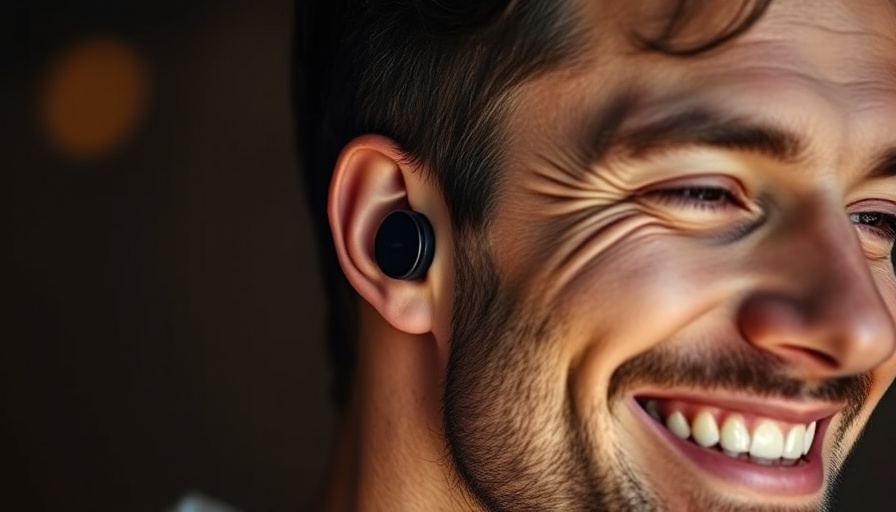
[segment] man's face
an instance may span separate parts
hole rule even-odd
[[[589,64],[535,80],[518,90],[507,124],[509,139],[499,198],[485,237],[459,241],[457,297],[446,392],[446,432],[457,471],[475,495],[495,510],[813,510],[821,507],[827,486],[896,372],[893,315],[896,310],[896,283],[891,260],[896,204],[896,10],[883,1],[818,2],[778,0],[745,35],[701,56],[681,58],[636,50],[628,36],[649,10],[616,10],[608,17],[606,2],[583,2],[583,12],[593,37]]]

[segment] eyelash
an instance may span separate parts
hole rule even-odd
[[[896,240],[896,215],[873,211],[871,212],[857,212],[849,214],[850,220],[856,224],[863,227],[862,229],[870,230],[875,235],[890,241]]]
[[[714,211],[731,207],[742,207],[744,203],[733,193],[724,187],[698,186],[692,187],[678,187],[655,190],[647,193],[657,199],[671,206],[684,206],[707,211]],[[890,241],[896,241],[896,215],[871,211],[869,212],[856,212],[849,215],[852,222],[875,235]]]
[[[685,206],[701,210],[714,211],[733,206],[738,207],[743,207],[743,202],[733,193],[724,187],[698,186],[679,187],[660,189],[648,192],[650,196],[672,206]]]

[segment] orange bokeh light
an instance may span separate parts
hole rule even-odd
[[[135,132],[145,114],[149,86],[147,69],[139,55],[128,45],[113,39],[96,39],[77,44],[67,49],[50,68],[41,99],[42,128],[53,147],[70,159],[81,161],[96,161],[108,156],[123,146]]]

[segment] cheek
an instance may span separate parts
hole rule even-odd
[[[872,267],[872,276],[879,291],[892,317],[896,320],[896,276],[891,261],[889,260],[876,262]]]
[[[845,453],[851,453],[857,442],[863,437],[863,432],[871,417],[878,409],[879,403],[893,382],[896,375],[896,355],[894,355],[871,372],[872,380],[867,397],[863,404],[862,410],[840,440]],[[830,431],[837,431],[836,424]]]
[[[878,290],[890,314],[891,319],[896,323],[896,275],[894,275],[893,263],[889,260],[876,262],[872,269],[872,275]],[[873,370],[873,380],[871,393],[869,399],[875,404],[883,395],[896,378],[896,353],[894,351],[884,363]]]
[[[556,174],[554,180],[533,181],[505,194],[491,233],[492,250],[502,281],[527,300],[527,307],[548,313],[563,329],[557,372],[582,372],[590,394],[607,383],[614,370],[626,361],[662,343],[681,337],[681,331],[706,317],[709,326],[731,328],[731,299],[739,294],[749,273],[744,246],[726,245],[695,234],[690,226],[683,226],[679,218],[639,203],[632,191],[612,184],[626,181],[623,176],[610,175],[603,183],[563,182]]]
[[[683,350],[708,343],[718,346],[729,345],[737,301],[751,278],[748,249],[742,245],[718,245],[676,230],[664,220],[641,210],[635,205],[616,205],[566,229],[552,231],[554,253],[543,258],[531,257],[518,264],[516,280],[537,309],[560,319],[564,336],[557,341],[561,346],[553,370],[567,379],[579,411],[604,410],[610,379],[619,367],[633,358],[659,346],[676,344]],[[572,244],[563,243],[575,233],[581,238]],[[727,333],[726,339],[717,339],[718,333]]]
[[[676,231],[670,220],[629,200],[605,206],[591,204],[566,215],[549,216],[545,207],[540,214],[529,212],[525,223],[520,216],[507,222],[508,228],[497,231],[504,236],[497,253],[503,279],[514,285],[539,308],[556,312],[576,335],[567,337],[568,348],[575,358],[587,345],[620,352],[620,356],[634,355],[662,340],[736,291],[735,280],[730,279],[728,258],[718,257],[727,250]]]
[[[730,324],[730,298],[738,293],[738,279],[731,279],[731,273],[723,259],[712,256],[711,251],[699,251],[686,241],[665,235],[656,234],[628,243],[622,243],[599,258],[581,267],[563,290],[557,303],[561,303],[582,336],[568,346],[571,357],[594,358],[597,366],[591,369],[604,381],[622,363],[661,344],[678,340],[685,329],[693,330],[694,325]]]
[[[892,318],[896,321],[896,279],[891,263],[889,261],[880,263],[872,269],[872,274],[880,294]],[[873,370],[874,379],[870,398],[874,403],[881,398],[896,378],[896,351],[883,364]]]

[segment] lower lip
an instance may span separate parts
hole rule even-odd
[[[824,480],[824,468],[821,459],[821,447],[825,432],[829,423],[829,418],[817,422],[816,439],[803,461],[794,466],[763,466],[750,462],[732,458],[714,449],[705,449],[689,441],[680,439],[646,413],[634,399],[630,399],[630,404],[644,424],[675,451],[692,461],[700,470],[718,478],[764,493],[785,496],[815,495],[821,490]]]

